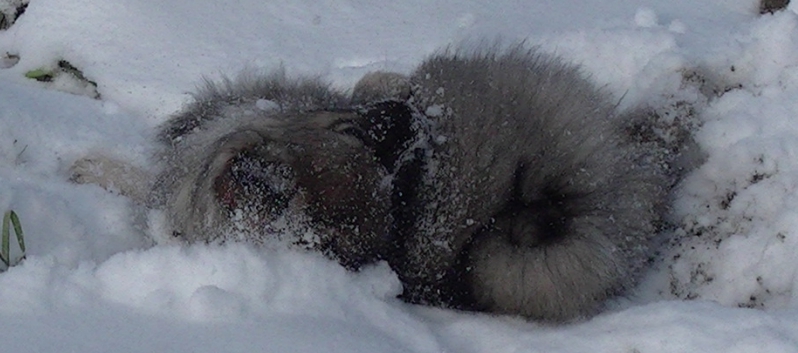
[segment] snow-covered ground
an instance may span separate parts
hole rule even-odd
[[[637,352],[798,352],[798,27],[798,4],[778,14],[758,16],[756,0],[481,1],[425,1],[294,0],[288,1],[32,0],[26,11],[0,38],[0,129],[0,210],[15,209],[26,232],[27,260],[0,275],[0,344],[4,352]],[[707,155],[705,164],[688,175],[674,199],[675,243],[663,253],[638,290],[613,302],[608,312],[585,322],[561,326],[547,326],[519,319],[412,306],[394,298],[402,287],[384,263],[353,274],[317,254],[273,250],[257,251],[241,244],[223,247],[154,245],[137,225],[137,210],[130,201],[95,186],[68,183],[68,166],[79,157],[98,151],[144,166],[151,151],[153,128],[182,106],[202,76],[216,78],[248,67],[267,68],[285,67],[289,73],[322,75],[339,87],[348,88],[366,72],[376,70],[407,72],[425,56],[448,44],[497,40],[512,42],[522,40],[581,64],[591,78],[618,98],[622,110],[642,105],[690,107],[701,125],[696,138]],[[65,75],[47,84],[24,78],[32,69],[53,69],[63,59],[96,84],[100,99],[63,92],[87,92]],[[18,0],[3,0],[1,11]]]

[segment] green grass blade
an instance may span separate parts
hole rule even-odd
[[[8,268],[10,265],[10,243],[9,239],[10,235],[10,212],[6,212],[4,215],[2,225],[2,243],[0,247],[0,259]]]
[[[12,210],[10,213],[10,219],[14,229],[20,249],[22,253],[22,258],[24,258],[26,253],[26,249],[25,248],[23,231],[21,225],[21,223],[16,213]]]
[[[52,81],[53,77],[53,72],[43,68],[27,71],[24,75],[27,78],[32,79],[43,82],[47,82]]]

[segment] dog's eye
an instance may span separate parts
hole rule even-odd
[[[361,127],[357,125],[354,121],[348,120],[342,120],[337,122],[330,126],[330,130],[334,131],[338,133],[355,137],[362,141],[366,137],[364,132]]]

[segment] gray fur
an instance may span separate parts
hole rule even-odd
[[[390,222],[390,191],[386,170],[374,156],[374,151],[361,140],[338,130],[347,130],[364,119],[351,109],[343,109],[347,99],[318,80],[306,78],[291,80],[278,73],[270,76],[249,75],[217,84],[209,83],[196,97],[196,101],[165,125],[160,135],[165,145],[160,157],[166,166],[158,177],[152,192],[151,207],[163,209],[175,235],[189,242],[216,242],[237,239],[258,243],[277,233],[302,235],[311,234],[311,239],[301,238],[293,241],[327,253],[351,269],[375,260],[387,240]]]
[[[189,243],[239,241],[262,244],[274,239],[325,253],[352,269],[379,259],[388,247],[391,224],[391,187],[389,170],[394,170],[399,149],[409,137],[409,126],[392,123],[389,111],[409,123],[408,108],[397,102],[370,103],[363,101],[355,104],[342,93],[315,78],[288,79],[281,70],[272,74],[245,73],[236,79],[226,79],[218,83],[207,81],[187,107],[164,124],[158,133],[160,148],[155,158],[160,170],[156,175],[107,156],[93,155],[77,160],[70,169],[71,180],[77,183],[93,183],[127,196],[149,208],[163,210],[166,229],[177,239]],[[367,97],[381,95],[386,86],[382,81],[364,82],[357,89]]]
[[[547,55],[518,48],[480,53],[446,52],[425,60],[409,78],[413,89],[411,104],[429,120],[432,147],[425,162],[416,199],[411,201],[413,219],[401,233],[402,248],[391,262],[405,285],[404,297],[413,302],[450,305],[560,322],[596,312],[607,298],[633,285],[649,254],[646,247],[655,232],[654,225],[668,184],[658,168],[641,165],[638,150],[619,132],[611,99],[583,77],[577,68]]]
[[[650,253],[648,247],[672,180],[660,166],[669,162],[648,137],[628,136],[648,129],[643,113],[618,118],[610,98],[582,76],[578,69],[555,57],[517,48],[473,53],[444,52],[426,60],[408,77],[390,73],[367,74],[356,86],[351,99],[313,78],[287,79],[284,74],[246,75],[234,80],[206,84],[192,104],[165,124],[159,135],[163,150],[157,157],[163,168],[153,180],[148,205],[164,211],[169,229],[186,242],[265,241],[276,233],[313,234],[319,238],[293,240],[328,254],[350,268],[385,258],[404,283],[404,300],[563,322],[596,313],[607,298],[633,286]],[[75,180],[103,180],[89,177]]]
[[[791,0],[760,0],[759,13],[761,14],[774,13],[781,10],[785,9],[789,4]]]

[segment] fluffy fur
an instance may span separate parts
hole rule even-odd
[[[175,236],[190,242],[215,242],[237,240],[260,243],[279,234],[297,236],[290,242],[325,252],[351,269],[377,260],[387,245],[390,232],[390,184],[386,165],[393,165],[393,153],[379,153],[385,143],[396,143],[380,128],[388,125],[377,121],[384,106],[351,107],[346,97],[317,80],[306,78],[291,80],[279,73],[268,76],[249,75],[218,84],[210,83],[196,95],[196,101],[164,125],[160,136],[164,147],[160,155],[165,167],[157,177],[150,202],[152,207],[164,210],[168,224]]]
[[[399,178],[418,178],[418,182],[395,201],[399,223],[396,236],[398,248],[389,260],[405,285],[404,298],[412,302],[439,304],[560,322],[595,313],[607,298],[633,285],[649,255],[648,247],[669,184],[659,168],[642,164],[642,155],[620,130],[612,102],[573,67],[554,57],[521,49],[478,53],[442,53],[425,60],[408,79],[413,91],[408,101],[425,127],[429,148],[405,152],[412,155],[399,172]]]
[[[241,241],[263,245],[273,240],[323,252],[350,269],[381,259],[390,248],[393,219],[391,214],[392,172],[398,167],[399,150],[411,138],[410,109],[403,102],[385,101],[367,102],[365,97],[383,94],[386,86],[382,80],[360,82],[357,103],[315,78],[288,79],[282,71],[267,75],[249,73],[217,83],[208,81],[195,95],[194,101],[162,126],[158,135],[159,152],[154,159],[160,170],[156,175],[106,156],[94,155],[76,161],[70,169],[72,182],[93,183],[127,196],[141,204],[165,213],[165,228],[176,239],[187,243]]]
[[[326,253],[351,269],[385,258],[402,279],[406,301],[521,316],[548,321],[565,321],[597,313],[606,299],[634,284],[649,255],[648,247],[672,181],[660,166],[670,163],[650,140],[628,136],[646,130],[646,116],[617,117],[611,100],[581,75],[577,68],[548,55],[518,48],[477,53],[447,52],[429,57],[408,77],[391,73],[370,73],[356,85],[351,99],[313,78],[286,79],[284,75],[247,75],[220,83],[208,83],[196,96],[196,101],[164,125],[159,136],[163,151],[156,157],[163,168],[149,183],[148,206],[163,210],[174,236],[187,242],[219,242],[241,240],[259,243],[281,234],[300,235],[291,242]],[[121,170],[118,163],[99,163],[79,161],[75,181],[109,183],[86,172],[97,166]]]

